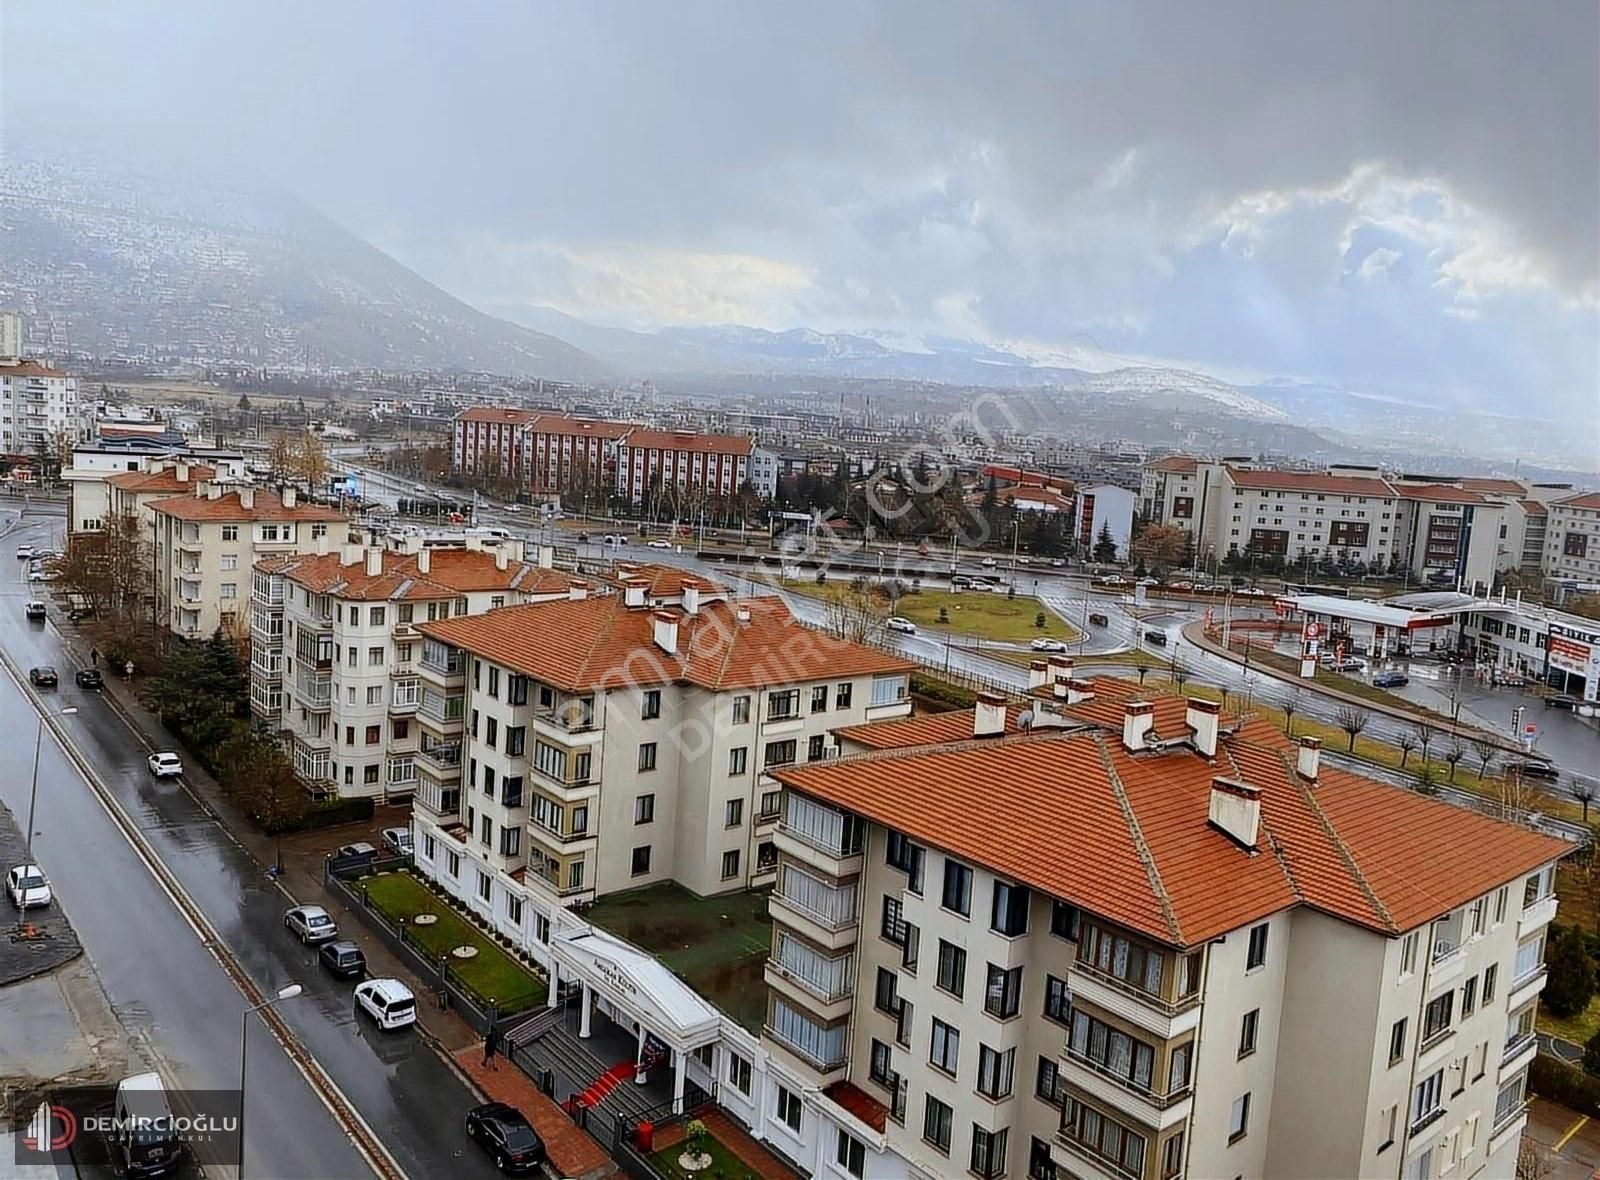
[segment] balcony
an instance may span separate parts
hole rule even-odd
[[[801,972],[785,966],[769,958],[765,964],[764,975],[767,985],[824,1021],[842,1020],[851,1012],[853,991],[850,985],[849,972],[845,972],[837,983],[823,983],[808,977]]]
[[[460,652],[429,641],[425,644],[419,667],[421,674],[431,680],[448,685],[456,684],[464,678],[465,658]]]
[[[1198,1027],[1200,1017],[1199,993],[1171,1002],[1083,961],[1076,961],[1071,965],[1069,980],[1074,999],[1081,999],[1162,1039],[1169,1039]]]
[[[1557,912],[1557,898],[1553,893],[1524,908],[1519,919],[1518,932],[1519,939],[1528,935],[1552,922]]]
[[[416,712],[420,706],[421,694],[415,681],[395,683],[391,692],[389,708],[389,713],[395,715],[409,715]]]
[[[331,679],[330,675],[306,671],[303,667],[296,672],[295,697],[303,706],[315,711],[324,711],[331,708]]]
[[[421,746],[415,755],[417,762],[431,768],[440,778],[459,777],[462,759],[462,746],[458,741]]]
[[[1504,1046],[1496,1083],[1503,1084],[1529,1066],[1537,1053],[1537,1036],[1535,1032],[1529,1031],[1510,1040]]]
[[[780,1051],[799,1067],[797,1072],[819,1087],[844,1076],[846,1072],[847,1062],[843,1048],[835,1055],[820,1056],[792,1041],[772,1025],[767,1023],[762,1030],[763,1040],[771,1047]]]
[[[1458,941],[1435,938],[1428,974],[1428,985],[1430,989],[1453,979],[1462,974],[1464,970],[1466,958],[1464,945]]]
[[[1411,1123],[1409,1134],[1413,1139],[1440,1121],[1446,1113],[1446,1107],[1441,1104],[1428,1111]]]
[[[1526,1124],[1530,1101],[1525,1099],[1503,1110],[1497,1109],[1487,1148],[1488,1155],[1493,1155],[1504,1145],[1519,1136]]]
[[[252,660],[250,667],[252,678],[265,682],[278,682],[282,680],[283,668],[281,660],[268,663]],[[265,655],[270,653],[259,649],[255,649]]]
[[[792,928],[820,947],[830,950],[840,950],[856,944],[859,934],[859,920],[852,911],[848,916],[832,916],[775,890],[768,898],[769,912],[775,922]]]
[[[816,836],[780,821],[774,832],[774,842],[779,853],[811,866],[836,879],[860,875],[864,863],[861,849],[843,847],[825,838]]]
[[[1542,962],[1513,980],[1507,995],[1506,1007],[1508,1011],[1516,1010],[1537,996],[1544,988],[1547,976],[1547,966]]]
[[[531,713],[536,722],[553,729],[562,737],[595,732],[595,719],[593,705],[586,699],[575,698],[550,708],[537,708]]]
[[[1059,1171],[1068,1177],[1075,1177],[1079,1180],[1141,1180],[1140,1173],[1126,1168],[1118,1161],[1110,1160],[1077,1139],[1064,1129],[1058,1131],[1052,1141],[1052,1157],[1056,1160]]]
[[[1060,1057],[1062,1079],[1099,1102],[1124,1113],[1149,1127],[1163,1130],[1187,1120],[1192,1104],[1193,1085],[1187,1084],[1167,1093],[1158,1093],[1078,1053],[1068,1044],[1063,1047]]]
[[[462,696],[443,697],[436,691],[425,689],[422,694],[418,710],[418,715],[441,731],[459,733],[463,723],[464,700]]]

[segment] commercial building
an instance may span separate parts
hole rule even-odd
[[[708,497],[732,498],[750,477],[753,442],[748,436],[703,434],[685,431],[661,431],[635,427],[619,443],[616,489],[629,503],[638,504],[663,491],[680,495],[697,490]]]
[[[1080,553],[1089,554],[1104,530],[1108,531],[1115,545],[1118,558],[1127,558],[1131,535],[1135,501],[1135,493],[1116,484],[1078,484],[1075,494],[1075,537]]]
[[[1600,492],[1589,492],[1553,500],[1547,506],[1547,520],[1543,572],[1549,578],[1573,579],[1581,583],[1600,583]]]

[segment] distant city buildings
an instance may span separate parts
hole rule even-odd
[[[21,457],[47,457],[64,466],[67,453],[87,432],[80,405],[77,378],[50,365],[24,356],[22,318],[15,312],[0,312],[0,453]]]

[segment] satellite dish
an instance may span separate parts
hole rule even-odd
[[[1017,718],[1018,728],[1024,731],[1031,729],[1034,718],[1033,710],[1029,709],[1021,711]]]

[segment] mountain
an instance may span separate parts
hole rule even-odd
[[[604,379],[608,369],[593,357],[553,336],[492,317],[451,296],[294,198],[251,180],[185,173],[180,167],[114,164],[94,155],[36,157],[9,147],[0,164],[0,307],[24,312],[31,344],[49,352],[154,361],[232,361],[264,365],[466,371],[578,381]]]

